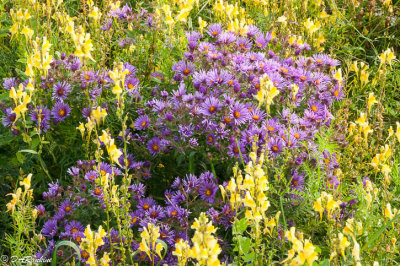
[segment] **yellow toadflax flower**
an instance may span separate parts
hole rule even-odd
[[[193,246],[191,250],[191,258],[196,259],[199,265],[212,265],[219,266],[220,262],[218,256],[221,252],[221,250],[217,240],[213,235],[216,231],[216,230],[212,224],[208,219],[204,213],[201,213],[199,218],[196,218],[194,223],[192,224],[191,228],[196,230],[194,235],[192,239]]]
[[[392,49],[388,48],[387,50],[383,52],[380,56],[381,65],[389,64],[390,66],[392,65],[392,61],[396,59],[396,57],[393,52]]]
[[[191,251],[188,241],[182,240],[184,239],[180,239],[175,245],[175,251],[172,252],[172,254],[178,258],[178,265],[181,266],[185,266],[188,259],[191,255]]]
[[[374,104],[378,103],[378,101],[376,101],[376,97],[375,97],[373,92],[370,92],[369,95],[367,105],[368,103],[368,112],[370,112],[371,108]]]
[[[156,243],[158,238],[160,237],[159,229],[160,228],[151,223],[148,223],[147,228],[143,226],[143,232],[142,230],[141,236],[142,240],[139,246],[139,250],[146,253],[151,261],[154,262],[156,255],[161,259],[162,257],[161,252],[163,249],[163,247],[161,243]]]
[[[308,262],[308,265],[312,265],[314,261],[318,261],[318,254],[315,250],[316,248],[309,239],[304,240],[302,233],[298,233],[296,237],[295,227],[291,227],[290,230],[285,232],[285,236],[292,245],[293,248],[288,251],[288,257],[282,262],[290,262],[290,265],[303,265]]]

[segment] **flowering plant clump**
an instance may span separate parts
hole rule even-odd
[[[0,207],[5,214],[0,220],[1,258],[6,265],[30,257],[33,263],[50,262],[62,265],[317,265],[394,265],[399,263],[400,178],[399,155],[400,130],[397,95],[400,65],[398,60],[399,8],[393,1],[308,1],[230,0],[200,1],[167,0],[159,1],[48,1],[16,0],[0,4],[0,49],[0,117]]]

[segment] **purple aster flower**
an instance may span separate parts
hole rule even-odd
[[[340,65],[339,61],[337,60],[332,59],[332,58],[325,54],[315,54],[314,56],[313,54],[313,59],[314,59],[317,66],[325,66],[323,65],[330,66],[336,66]]]
[[[43,226],[42,231],[43,236],[52,238],[53,237],[57,234],[57,221],[55,220],[47,220]]]
[[[220,224],[221,220],[221,215],[218,211],[213,208],[210,208],[207,212],[207,213],[211,218],[214,223],[219,224]]]
[[[247,34],[246,34],[248,38],[252,38],[252,37],[260,35],[261,33],[260,29],[257,26],[253,25],[249,25],[247,30]]]
[[[152,156],[155,156],[160,153],[163,147],[162,148],[162,144],[159,137],[155,137],[149,141],[147,145],[147,147]]]
[[[198,142],[199,141],[195,138],[190,138],[189,141],[190,146],[195,147],[199,145]]]
[[[60,221],[65,219],[65,215],[66,215],[64,211],[61,209],[60,210],[56,212],[56,215],[55,213],[53,217],[55,220],[59,220]]]
[[[142,115],[137,118],[134,123],[135,127],[135,129],[139,130],[143,130],[147,129],[150,124],[150,120],[148,116],[146,115]]]
[[[126,160],[126,165],[127,169],[133,169],[135,167],[135,163],[133,154],[128,154],[126,159],[125,160],[125,155],[121,155],[118,160],[122,168],[125,168],[125,162]]]
[[[174,64],[173,70],[176,72],[185,76],[188,76],[193,74],[194,68],[195,67],[193,63],[190,62],[180,61],[175,65]]]
[[[55,100],[62,101],[66,99],[71,91],[71,85],[68,83],[64,81],[61,81],[54,85],[53,90],[53,100]]]
[[[174,236],[174,232],[169,225],[161,225],[160,228],[160,239],[162,240],[169,245],[173,246],[175,243]]]
[[[60,122],[70,115],[71,108],[65,103],[61,102],[57,102],[53,108],[52,111],[52,115],[54,119],[54,123],[56,124]]]
[[[180,177],[176,177],[174,181],[171,186],[171,188],[177,189],[181,184],[181,180]]]
[[[240,153],[241,153],[243,158],[244,154],[246,151],[245,145],[243,143],[239,142],[239,147],[235,140],[234,142],[230,143],[228,147],[229,149],[227,153],[232,157],[237,157],[235,158],[241,159]],[[244,157],[243,159],[245,159]]]
[[[218,185],[217,187],[214,182],[206,181],[205,182],[201,182],[199,186],[199,193],[201,198],[206,201],[210,203],[214,203],[214,201],[215,195],[218,189]]]
[[[222,24],[216,23],[214,24],[213,24],[208,27],[208,31],[207,33],[212,37],[218,37],[219,34],[222,33],[223,29],[221,25]]]
[[[88,83],[93,82],[96,80],[96,72],[94,71],[88,71],[86,72],[82,72],[81,75],[81,79],[84,83]]]
[[[337,100],[341,100],[344,96],[343,89],[342,91],[343,84],[339,88],[339,84],[337,83],[334,88],[332,94],[333,94],[333,98]]]
[[[2,86],[3,84],[4,89],[9,90],[14,87],[15,89],[18,85],[18,83],[19,83],[17,78],[11,77],[13,78],[6,78],[3,83]]]
[[[185,201],[186,199],[182,192],[181,191],[177,191],[172,195],[171,199],[171,203],[175,205],[177,205]]]
[[[144,178],[145,180],[151,178],[151,174],[150,169],[144,169],[142,173],[143,180]]]
[[[304,173],[299,174],[297,170],[297,169],[293,171],[292,175],[291,184],[291,189],[295,190],[302,191],[304,187],[305,175]]]
[[[190,123],[189,125],[185,125],[179,124],[179,129],[178,131],[180,135],[184,140],[191,137],[193,134],[194,128],[192,124]]]
[[[156,203],[155,200],[150,197],[146,197],[148,198],[140,199],[137,206],[138,210],[140,210],[144,212],[150,209]]]
[[[253,107],[252,109],[251,107],[250,114],[252,121],[257,122],[264,121],[266,117],[266,113],[263,111],[257,108]]]
[[[240,37],[236,42],[239,49],[244,50],[242,51],[247,51],[251,49],[252,48],[252,44],[250,40],[244,37]]]
[[[235,125],[240,125],[246,122],[251,117],[249,111],[244,104],[237,102],[230,107],[230,112]]]
[[[101,188],[97,186],[96,186],[91,193],[91,195],[92,195],[98,198],[98,199],[102,199],[103,197],[103,192]]]
[[[31,120],[37,122],[37,127],[44,132],[46,132],[50,127],[49,123],[51,116],[50,110],[45,106],[38,106],[33,110],[31,112]],[[40,128],[39,125],[39,119],[40,121]]]
[[[56,183],[51,183],[49,184],[49,188],[48,192],[43,192],[43,197],[46,198],[55,197],[57,195],[60,188],[58,181],[54,182]]]
[[[272,139],[269,143],[269,148],[273,157],[274,157],[279,154],[283,151],[283,146],[284,144],[281,138],[277,137],[279,138],[272,138]]]
[[[68,169],[67,172],[69,175],[74,176],[79,176],[79,170],[80,172],[79,168],[75,167],[72,167]]]
[[[75,204],[70,201],[70,199],[67,199],[63,201],[60,205],[60,209],[66,213],[66,214],[70,214],[73,209],[74,209],[75,205]]]
[[[199,180],[196,176],[192,174],[188,174],[187,176],[186,174],[184,181],[183,179],[183,184],[184,190],[188,193],[192,192],[190,191],[196,190],[197,191],[199,184]]]
[[[129,92],[130,92],[135,89],[136,89],[139,83],[139,80],[137,78],[133,77],[130,77],[125,80],[125,86],[128,91]]]
[[[235,42],[236,40],[236,35],[234,33],[230,32],[222,32],[224,33],[220,33],[217,38],[218,42],[225,44],[229,44]]]
[[[172,205],[174,204],[167,206],[165,212],[166,210],[166,215],[171,218],[182,219],[182,218],[186,218],[188,213],[182,208],[176,205]]]
[[[135,210],[137,211],[131,212],[129,213],[130,219],[130,227],[134,226],[139,224],[140,221],[143,216],[143,211],[139,210]]]
[[[4,110],[5,116],[4,115],[2,119],[2,122],[5,127],[11,127],[16,120],[16,113],[13,112],[12,108],[7,108]]]
[[[214,97],[210,97],[206,99],[203,104],[201,104],[199,109],[199,113],[204,115],[207,116],[214,116],[219,109],[221,105],[218,99]]]
[[[137,201],[144,196],[145,191],[146,187],[141,183],[137,183],[139,184],[134,184],[129,187],[129,189],[132,193],[135,200]]]
[[[326,187],[332,189],[337,189],[338,185],[339,187],[340,182],[338,178],[334,175],[331,173],[330,172],[327,176],[327,180]]]
[[[145,216],[155,220],[160,220],[164,218],[165,217],[165,213],[162,207],[158,205],[153,205],[146,211]]]
[[[37,209],[37,214],[38,216],[42,216],[43,215],[45,211],[45,207],[41,204],[35,207],[36,211]]]
[[[86,173],[84,178],[89,181],[92,182],[94,182],[97,177],[99,176],[97,172],[93,170],[92,170],[90,171],[89,171]]]
[[[216,48],[216,46],[210,43],[206,42],[201,42],[199,45],[198,49],[200,53],[201,52],[208,51]]]
[[[65,232],[64,236],[73,236],[78,235],[78,234],[83,232],[85,230],[84,226],[79,222],[74,220],[70,222],[65,226]]]

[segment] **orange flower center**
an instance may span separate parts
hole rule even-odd
[[[233,114],[236,119],[240,117],[240,115],[241,115],[239,111],[234,111],[234,113]]]
[[[158,151],[159,149],[159,145],[154,144],[152,147],[153,151]]]
[[[82,258],[85,259],[89,258],[89,253],[87,251],[83,250],[82,249],[81,254]]]
[[[340,91],[336,90],[335,89],[334,94],[337,98],[339,96],[339,92]]]
[[[227,117],[224,117],[224,122],[226,123],[230,123],[231,122],[231,118]]]
[[[318,108],[314,105],[311,106],[312,111],[317,112],[318,110]]]
[[[65,114],[65,110],[64,109],[60,109],[58,113],[62,118]]]
[[[277,152],[279,149],[277,145],[273,145],[275,146],[272,146],[272,150],[275,152]]]
[[[96,188],[94,192],[96,196],[97,195],[100,195],[101,193],[101,192],[100,188]]]
[[[210,108],[209,106],[209,111],[210,113],[214,113],[216,111],[216,107],[215,106],[211,106]]]

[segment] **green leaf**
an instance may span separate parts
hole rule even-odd
[[[17,152],[16,157],[19,163],[22,164],[24,163],[25,157],[22,153]]]
[[[161,263],[163,259],[166,255],[168,248],[167,244],[162,240],[158,239],[157,238],[156,243],[158,243],[162,244],[163,248],[163,256],[158,263],[157,266],[161,264],[159,263]]]
[[[38,154],[36,151],[29,149],[26,149],[18,151],[18,153],[25,153]]]
[[[327,259],[319,263],[320,266],[329,266],[330,264],[330,263],[329,259]]]
[[[367,248],[370,249],[372,248],[374,243],[376,243],[376,239],[382,234],[384,230],[388,227],[395,221],[400,217],[400,213],[393,218],[393,219],[388,222],[378,230],[366,244],[362,247],[362,251],[363,251]]]
[[[242,219],[235,221],[234,225],[233,226],[233,234],[237,234],[241,235],[247,229],[248,223],[247,218],[243,217]]]
[[[81,257],[80,251],[77,245],[73,242],[66,240],[57,243],[53,252],[53,257],[52,264],[50,265],[55,266],[57,265],[56,260],[57,262],[56,252],[57,254],[57,249],[61,246],[68,246],[72,248],[77,252],[78,256],[78,264],[76,265],[80,265]]]
[[[245,255],[249,253],[251,245],[251,241],[250,238],[245,237],[241,236],[239,236],[238,239],[238,241],[240,249]]]
[[[30,145],[30,149],[33,150],[35,150],[39,144],[40,142],[39,138],[34,138],[31,143]]]
[[[245,262],[249,262],[254,260],[255,256],[255,253],[253,252],[250,253],[244,256],[244,258],[243,258]]]

